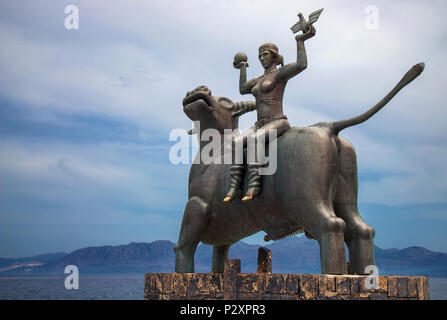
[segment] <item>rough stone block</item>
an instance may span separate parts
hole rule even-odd
[[[391,297],[396,297],[398,296],[397,279],[397,278],[392,277],[388,277],[388,296]]]
[[[349,295],[351,292],[351,287],[350,278],[345,276],[337,276],[335,277],[336,283],[336,291],[338,294],[345,295]]]
[[[151,293],[159,294],[164,293],[170,293],[172,290],[172,274],[170,273],[153,273],[151,274],[147,274],[146,279],[147,284],[148,282],[149,289]]]
[[[429,298],[429,290],[428,281],[427,277],[418,277],[416,282],[417,282],[418,299],[421,300],[428,300]]]
[[[219,273],[208,273],[198,278],[198,282],[197,286],[198,286],[199,293],[204,294],[214,294],[217,292],[221,291],[223,286],[223,275]]]
[[[210,274],[203,274],[203,276],[199,276],[197,279],[197,283],[196,283],[199,295],[203,294],[210,295],[214,293],[214,292],[211,291],[212,288],[210,286]]]
[[[408,278],[404,277],[398,277],[397,280],[397,289],[398,297],[401,298],[407,298],[408,296]]]
[[[264,247],[260,247],[258,250],[258,260],[257,273],[271,273],[272,271],[272,267],[271,263],[272,257],[272,253],[270,249]]]
[[[154,273],[146,273],[145,276],[145,293],[150,294],[154,294],[156,291],[154,276]]]
[[[295,274],[289,274],[287,275],[286,292],[289,294],[299,294],[299,275]]]
[[[327,278],[327,290],[330,291],[334,292],[336,291],[335,280],[335,276],[328,275],[326,276]]]
[[[172,291],[172,285],[173,283],[172,278],[172,273],[160,273],[158,279],[162,284],[161,286],[162,288],[162,293],[166,294],[170,294]]]
[[[179,296],[185,296],[187,295],[188,279],[188,275],[190,274],[182,273],[174,273],[173,276],[173,291],[174,295]]]
[[[318,280],[319,275],[303,274],[301,274],[299,280],[299,293],[300,299],[315,299],[318,293],[318,286],[319,278]]]
[[[327,275],[321,275],[319,279],[319,295],[324,296],[327,290]]]
[[[236,275],[240,273],[241,269],[240,259],[234,259],[232,260],[226,260],[225,264],[223,284],[224,298],[228,300],[233,300],[237,299],[237,292]]]
[[[338,294],[335,289],[335,282],[336,276],[333,276],[323,274],[319,276],[318,283],[318,295],[317,299],[325,299],[323,300],[331,299],[336,296],[338,295]]]
[[[263,293],[264,289],[265,276],[264,275],[254,274],[237,274],[236,277],[236,284],[238,292],[245,293],[257,292],[258,293]]]
[[[427,300],[429,299],[429,286],[428,279],[427,277],[423,277],[425,278],[424,284],[425,282],[424,290],[424,294]]]
[[[281,294],[285,294],[286,292],[287,275],[285,274],[269,274],[265,276],[265,292],[268,293]]]
[[[408,279],[408,298],[417,298],[417,287],[416,278],[412,277],[411,277],[409,278]]]
[[[388,292],[388,281],[387,277],[380,276],[379,278],[378,276],[378,288],[374,290],[376,291],[379,292],[384,292],[384,293]]]
[[[351,295],[354,300],[359,294],[359,278],[357,277],[351,277],[350,283],[351,285],[350,291],[351,289]]]
[[[194,297],[199,295],[199,275],[197,274],[190,274],[189,278],[188,276],[187,291],[187,296],[190,297]]]

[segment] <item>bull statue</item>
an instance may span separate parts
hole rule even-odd
[[[374,265],[373,241],[375,230],[363,221],[357,207],[358,184],[356,154],[353,145],[344,138],[338,135],[341,130],[362,123],[374,115],[405,86],[416,78],[424,70],[424,64],[420,63],[413,66],[390,92],[376,105],[361,115],[347,120],[317,123],[308,127],[292,127],[277,138],[277,169],[275,174],[262,176],[262,192],[253,200],[246,202],[236,199],[230,203],[223,202],[229,182],[231,164],[204,163],[197,158],[191,166],[189,180],[188,201],[185,208],[178,242],[175,246],[175,272],[194,273],[194,253],[199,242],[213,246],[212,261],[212,272],[223,272],[230,246],[240,240],[261,231],[266,232],[265,240],[278,240],[290,235],[302,232],[308,237],[318,241],[320,249],[321,273],[330,274],[347,274],[347,268],[344,242],[349,248],[350,274],[365,274],[365,268],[369,265]],[[200,147],[197,157],[208,142],[201,141],[200,136],[204,130],[212,128],[218,131],[224,143],[226,129],[235,130],[238,126],[238,117],[233,116],[244,103],[233,103],[229,98],[213,96],[207,87],[201,86],[188,93],[183,102],[183,110],[190,119],[200,124],[200,128],[195,128]],[[247,174],[243,177],[242,188],[247,189]]]

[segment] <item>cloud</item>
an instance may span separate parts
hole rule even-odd
[[[173,167],[164,158],[168,152],[168,148],[154,148],[131,144],[99,144],[81,145],[58,142],[47,145],[42,141],[35,143],[26,143],[14,141],[1,141],[0,146],[4,154],[0,163],[0,173],[2,177],[3,190],[1,194],[5,202],[14,206],[14,194],[23,196],[24,198],[41,199],[48,203],[57,203],[61,210],[69,210],[70,205],[75,205],[78,210],[91,207],[116,210],[116,207],[140,208],[138,212],[161,211],[165,212],[177,208],[186,198],[186,184],[171,186],[169,181],[180,179],[187,181],[187,168]],[[167,189],[173,190],[171,194],[166,193]],[[170,201],[165,202],[168,196]]]
[[[42,19],[45,0],[26,4],[24,10],[19,13],[16,6],[9,5],[9,19],[3,22],[1,66],[9,80],[1,93],[34,105],[72,113],[94,113],[128,119],[144,125],[160,126],[185,125],[184,115],[180,111],[180,102],[186,91],[204,82],[218,94],[240,99],[237,93],[237,72],[230,66],[234,53],[241,50],[248,52],[251,63],[248,75],[255,76],[263,72],[256,58],[256,50],[260,43],[267,41],[276,42],[287,61],[294,61],[296,48],[289,28],[295,21],[296,2],[290,1],[281,2],[281,10],[271,10],[277,6],[270,1],[259,1],[255,6],[249,1],[231,1],[221,2],[195,1],[168,3],[135,1],[124,10],[120,2],[79,2],[81,26],[78,31],[64,30],[62,6],[49,5],[47,20]],[[383,96],[411,65],[422,59],[428,59],[424,79],[405,93],[414,106],[427,101],[426,86],[435,84],[435,99],[446,99],[440,88],[444,87],[446,76],[434,69],[445,62],[442,44],[432,39],[441,38],[445,25],[442,19],[433,19],[445,4],[407,4],[405,16],[397,10],[403,3],[399,2],[379,6],[381,21],[379,31],[367,30],[363,25],[365,18],[364,3],[354,4],[343,1],[336,4],[325,2],[301,4],[300,11],[309,12],[318,4],[326,8],[317,24],[318,35],[308,42],[309,69],[290,82],[284,102],[318,107],[332,115],[342,114],[349,115],[365,105],[371,104]],[[425,23],[418,26],[408,17],[417,14]],[[446,114],[439,106],[435,111]]]
[[[400,144],[392,141],[376,139],[357,131],[347,133],[347,137],[356,148],[358,163],[358,168],[360,177],[365,174],[375,175],[375,179],[368,181],[360,180],[359,189],[359,202],[393,205],[426,204],[431,203],[446,203],[447,187],[445,183],[447,176],[447,169],[441,160],[447,154],[447,149],[441,145],[432,145],[415,141],[411,144]]]
[[[25,146],[15,143],[1,142],[1,148],[4,153],[0,166],[0,170],[11,173],[24,175],[37,180],[43,179],[71,181],[78,183],[85,182],[94,182],[98,184],[102,184],[117,183],[124,180],[135,180],[137,176],[136,174],[124,169],[104,163],[100,163],[98,158],[93,159],[90,154],[89,159],[86,159],[87,152],[79,153],[76,147],[67,148],[53,145],[49,148],[40,144],[35,145],[29,144]]]
[[[306,15],[321,7],[325,9],[316,25],[317,35],[306,43],[309,68],[288,83],[284,98],[284,111],[292,124],[302,126],[318,122],[349,118],[365,111],[381,99],[414,63],[426,61],[425,72],[394,98],[382,111],[367,122],[341,132],[356,146],[361,180],[359,198],[362,203],[395,206],[446,203],[446,112],[445,31],[447,22],[442,15],[447,7],[444,1],[419,2],[402,0],[378,3],[380,18],[378,31],[364,28],[365,8],[371,1],[280,1],[213,1],[205,0],[160,2],[136,0],[129,3],[105,1],[71,1],[80,8],[80,30],[70,32],[64,28],[64,3],[45,0],[29,2],[18,0],[1,3],[0,36],[3,44],[0,53],[0,110],[3,117],[0,121],[0,212],[2,220],[17,231],[27,222],[29,234],[39,236],[39,231],[31,231],[33,225],[54,224],[54,228],[44,229],[56,236],[58,226],[70,224],[89,227],[87,238],[102,244],[114,231],[143,241],[167,238],[175,241],[187,193],[188,167],[168,164],[169,131],[175,128],[191,129],[191,122],[182,112],[181,101],[187,90],[204,83],[218,96],[227,96],[235,101],[255,99],[250,95],[240,96],[238,92],[238,71],[231,66],[235,52],[246,51],[249,61],[248,78],[259,76],[263,71],[257,60],[258,46],[265,42],[275,42],[286,63],[296,60],[296,43],[289,28],[297,21],[296,13],[300,10]],[[257,118],[253,113],[242,117],[240,127],[249,128]],[[74,249],[78,244],[74,230],[70,239]],[[18,241],[11,232],[4,242]],[[144,239],[144,226],[151,230]],[[126,239],[122,234],[114,239]],[[128,230],[138,228],[137,234]]]
[[[29,142],[8,139],[0,142],[2,153],[0,164],[0,232],[3,245],[0,248],[1,255],[13,256],[58,250],[74,250],[83,245],[99,245],[109,243],[117,244],[129,241],[147,241],[176,238],[187,193],[188,168],[171,166],[166,160],[168,147],[138,145],[131,143],[76,144],[48,139]],[[31,234],[34,242],[24,247],[23,242],[30,240]],[[60,229],[67,230],[62,235]]]

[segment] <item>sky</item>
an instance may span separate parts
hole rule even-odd
[[[284,112],[293,126],[306,126],[317,122],[345,119],[362,113],[383,98],[413,64],[425,61],[426,67],[422,75],[405,88],[379,113],[364,124],[344,130],[343,134],[357,149],[359,180],[359,209],[364,220],[376,229],[375,244],[383,248],[423,247],[447,253],[447,112],[446,37],[445,0],[419,1],[414,0],[360,1],[181,0],[161,1],[0,0],[0,257],[15,257],[61,251],[68,252],[87,246],[113,245],[166,239],[176,242],[187,197],[187,184],[190,165],[169,162],[169,151],[176,142],[168,139],[172,129],[191,129],[191,122],[182,111],[181,101],[188,91],[204,83],[218,96],[226,96],[234,101],[255,100],[252,96],[241,96],[238,91],[238,71],[231,66],[235,53],[242,51],[248,55],[248,78],[258,77],[264,71],[257,58],[258,47],[265,42],[274,42],[287,63],[296,60],[296,44],[290,28],[297,20],[297,12],[303,12],[305,16],[320,8],[325,8],[316,24],[317,35],[306,42],[308,68],[288,83],[284,98]],[[79,29],[67,29],[65,8],[74,4],[79,10]],[[254,112],[241,117],[240,128],[245,129],[257,120]],[[263,244],[261,232],[243,241]]]

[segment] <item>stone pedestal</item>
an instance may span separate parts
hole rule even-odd
[[[373,300],[377,299],[388,300],[429,300],[428,278],[421,276],[378,276],[379,287],[375,289],[369,289],[365,286],[366,276],[344,275],[296,274],[246,274],[240,273],[235,275],[235,281],[230,285],[225,285],[224,274],[212,273],[147,273],[145,281],[145,300],[204,300],[226,299],[237,300],[325,300],[329,299],[342,300],[350,299],[361,300]]]
[[[329,299],[342,300],[373,300],[377,299],[386,300],[429,300],[428,278],[424,276],[378,276],[375,288],[370,288],[371,280],[368,276],[350,275],[300,274],[271,274],[271,254],[263,247],[259,252],[258,265],[258,273],[240,273],[240,260],[230,260],[226,261],[224,273],[146,273],[145,278],[145,291],[144,300],[219,300],[223,299],[230,300],[325,300]]]

